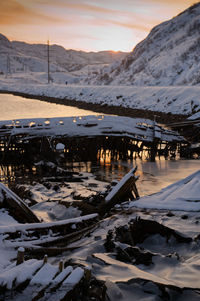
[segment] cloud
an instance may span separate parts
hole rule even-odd
[[[117,47],[117,40],[121,39],[121,46],[128,45],[126,50],[131,49],[138,42],[146,36],[153,26],[172,17],[193,4],[193,0],[103,0],[0,0],[0,22],[1,28],[8,37],[20,40],[24,38],[30,42],[32,38],[35,41],[43,41],[47,35],[59,44],[58,36],[63,46],[67,40],[68,47],[73,48],[73,47],[81,49],[85,40],[84,48],[101,49],[110,42],[115,39],[115,50]]]
[[[43,14],[36,10],[32,9],[32,8],[25,5],[24,5],[23,1],[15,0],[0,0],[0,24],[6,25],[23,24],[33,24],[39,22],[42,24],[44,23],[55,22],[61,22],[64,20],[61,20],[59,16],[50,16],[47,14]]]

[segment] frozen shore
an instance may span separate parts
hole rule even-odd
[[[37,98],[43,100],[56,103],[80,107],[86,109],[91,109],[94,111],[133,117],[144,117],[152,119],[155,114],[157,119],[157,120],[167,122],[179,119],[181,120],[200,111],[200,101],[199,99],[200,87],[187,86],[171,87],[158,87],[116,86],[80,86],[76,85],[46,84],[36,84],[16,82],[11,79],[4,80],[0,80],[0,91],[3,93],[12,93],[17,95],[21,95],[25,97]]]

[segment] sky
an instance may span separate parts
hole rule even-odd
[[[117,51],[131,51],[137,43],[144,39],[152,28],[156,25],[173,17],[193,4],[198,1],[192,0],[0,0],[0,32],[5,35],[11,40],[25,41],[31,43],[45,43],[49,38],[50,44],[57,44],[69,49],[92,51],[110,50]]]

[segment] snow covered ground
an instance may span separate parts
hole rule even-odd
[[[133,298],[139,299],[143,301],[147,300],[158,301],[162,300],[162,294],[163,290],[167,292],[171,299],[169,300],[197,301],[199,297],[198,292],[200,288],[199,277],[200,262],[199,249],[199,208],[200,172],[198,171],[186,178],[171,185],[160,192],[151,196],[142,198],[129,204],[127,214],[120,212],[110,217],[103,219],[96,230],[88,237],[83,238],[77,242],[72,243],[69,247],[77,248],[73,251],[67,252],[57,258],[52,258],[52,262],[57,266],[60,259],[69,260],[78,264],[82,264],[90,268],[94,276],[106,283],[107,293],[111,301],[115,301],[118,298],[123,301],[133,300]],[[161,234],[148,235],[144,241],[136,246],[136,248],[152,254],[152,261],[148,266],[142,263],[138,264],[134,262],[125,261],[121,258],[117,257],[115,252],[107,252],[104,245],[109,230],[114,231],[120,227],[127,227],[132,220],[139,217],[145,220],[155,221],[163,225],[176,231],[184,237],[189,237],[192,242],[178,242],[173,236],[169,239],[164,238]],[[12,275],[9,271],[15,271],[12,261],[16,256],[17,251],[5,240],[4,229],[11,231],[26,229],[27,225],[17,224],[8,214],[6,210],[1,210],[0,215],[0,219],[4,222],[0,226],[0,250],[1,254],[0,267],[0,281],[6,278],[9,284],[16,274]],[[125,251],[127,247],[131,248],[128,244],[117,241],[115,247]],[[30,269],[34,268],[36,263],[35,264],[34,260],[26,262],[27,268],[30,264]],[[43,192],[39,187],[37,198],[42,197]],[[75,223],[80,218],[68,220]],[[23,275],[17,273],[17,277],[22,277]],[[168,204],[168,206],[161,206],[160,204]],[[16,267],[16,272],[21,269]],[[38,189],[36,185],[35,191]],[[67,221],[59,221],[62,223]],[[41,227],[45,227],[44,223]]]
[[[192,211],[196,212],[200,210],[200,198],[199,194],[200,188],[200,170],[191,175],[163,189],[159,192],[142,198],[136,201],[129,204],[129,208],[134,207],[140,208],[157,209],[173,210]]]
[[[200,91],[200,87],[196,86],[158,87],[147,87],[125,86],[81,86],[75,85],[47,84],[34,84],[18,82],[11,78],[10,79],[0,78],[0,90],[5,91],[25,93],[25,94],[30,95],[52,97],[59,99],[68,99],[76,101],[81,101],[94,104],[123,107],[127,108],[157,111],[166,113],[191,115],[197,113],[200,109],[200,101],[199,97]]]

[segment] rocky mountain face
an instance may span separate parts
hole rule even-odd
[[[97,76],[91,76],[86,79],[86,83],[100,85],[104,84],[109,85],[130,85],[145,86],[196,85],[200,85],[200,1],[172,19],[161,24],[153,28],[145,40],[144,40],[137,45],[130,54],[120,61],[114,63],[109,66],[102,69]]]
[[[46,71],[47,67],[47,44],[30,44],[23,42],[14,41],[12,42],[7,39],[4,35],[0,34],[0,72],[6,72],[9,67],[12,72],[28,71],[33,72],[42,72]],[[59,71],[67,72],[76,71],[81,69],[88,65],[93,66],[100,66],[105,65],[112,63],[116,60],[120,60],[125,57],[128,53],[107,51],[95,52],[88,52],[71,50],[67,50],[61,46],[57,45],[50,45],[49,49],[51,70],[53,72]]]

